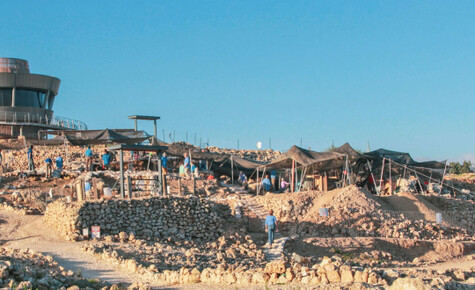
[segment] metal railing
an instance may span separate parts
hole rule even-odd
[[[78,120],[74,120],[69,118],[57,116],[53,116],[52,118],[48,118],[48,116],[44,114],[37,113],[23,112],[4,112],[0,114],[0,121],[10,124],[14,125],[20,123],[33,124],[48,125],[59,127],[66,129],[75,130],[87,130],[87,125],[83,122]]]
[[[77,120],[75,120],[68,118],[57,116],[53,116],[51,120],[50,125],[53,125],[65,128],[76,130],[87,130],[87,126],[84,122]]]

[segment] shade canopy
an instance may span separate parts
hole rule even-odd
[[[294,161],[301,165],[306,167],[315,166],[319,163],[331,160],[345,159],[346,155],[336,152],[320,152],[304,149],[294,145],[288,151],[281,155],[276,158],[264,167],[277,169],[284,168],[288,168],[292,166],[292,161]]]

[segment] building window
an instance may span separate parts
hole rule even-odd
[[[54,102],[55,96],[51,91],[48,101],[47,108],[48,110],[52,110]]]
[[[8,88],[10,89],[0,89],[0,106],[11,106],[12,104],[12,89]]]
[[[15,96],[15,106],[22,107],[26,107],[45,108],[45,104],[47,92],[45,91],[38,91],[22,89],[16,89]]]

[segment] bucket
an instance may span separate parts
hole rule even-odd
[[[103,188],[104,196],[106,197],[110,197],[112,196],[111,189],[110,187],[105,187]]]
[[[441,224],[442,222],[442,213],[436,213],[436,222],[437,224]]]
[[[328,209],[326,208],[320,208],[319,211],[320,216],[323,217],[328,217]]]

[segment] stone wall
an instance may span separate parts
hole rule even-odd
[[[68,203],[63,200],[59,200],[49,204],[45,214],[45,222],[59,231],[61,235],[69,239],[79,239],[83,228],[89,228],[93,226],[101,226],[101,235],[117,235],[121,232],[131,233],[140,238],[169,238],[183,240],[207,241],[218,238],[222,233],[222,221],[218,213],[218,208],[214,204],[203,199],[195,198],[166,197],[162,198],[154,197],[154,198],[135,200],[103,200],[95,202]]]

